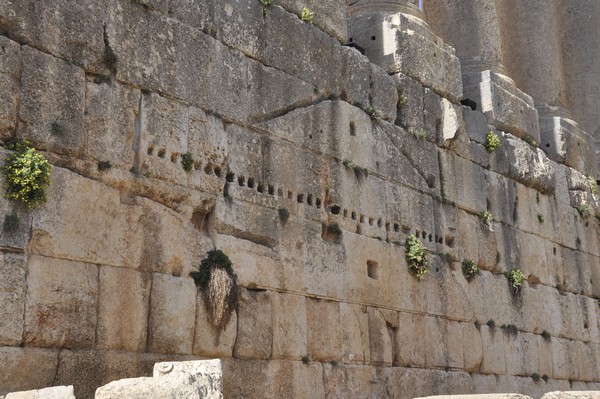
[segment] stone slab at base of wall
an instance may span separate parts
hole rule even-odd
[[[58,386],[56,387],[51,387],[38,390],[15,392],[7,394],[6,397],[0,395],[0,399],[75,399],[74,390],[73,386]]]

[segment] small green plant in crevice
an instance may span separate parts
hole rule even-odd
[[[495,327],[495,321],[491,319],[486,323],[487,325],[490,329],[494,329]]]
[[[104,171],[108,170],[112,168],[112,163],[109,161],[99,161],[97,164],[97,170],[101,172]]]
[[[516,268],[505,272],[505,276],[514,294],[516,294],[520,292],[522,285],[525,280],[525,276],[523,274],[520,269]]]
[[[304,7],[301,12],[301,20],[306,23],[312,23],[315,15],[313,11],[306,7]]]
[[[542,338],[547,341],[549,341],[551,340],[551,336],[549,332],[545,330],[543,330],[543,332],[541,334]]]
[[[258,0],[259,2],[263,7],[263,16],[267,16],[269,12],[269,7],[273,4],[273,0]]]
[[[540,224],[544,223],[545,219],[544,221],[544,216],[541,214],[539,214],[537,215],[538,221]]]
[[[532,377],[532,379],[536,382],[540,381],[541,377],[538,373],[533,373],[531,377]]]
[[[524,138],[524,141],[533,147],[538,147],[538,144],[536,140],[529,136],[528,136]]]
[[[220,330],[224,330],[230,318],[232,313],[237,307],[237,277],[233,269],[232,263],[228,256],[220,250],[211,250],[201,262],[196,272],[191,272],[190,275],[193,278],[196,285],[203,293],[205,306],[207,311],[209,320],[213,326]]]
[[[285,224],[288,220],[289,218],[289,211],[285,208],[279,208],[278,211],[278,215],[281,222]]]
[[[486,137],[484,145],[485,148],[488,153],[491,153],[498,148],[501,144],[499,137],[496,133],[490,130],[486,133]]]
[[[369,116],[371,120],[375,122],[379,122],[381,119],[381,115],[379,111],[373,106],[372,105],[368,107],[363,109],[365,113]]]
[[[547,383],[549,379],[549,376],[546,374],[545,374],[541,377],[543,381]]]
[[[465,259],[462,263],[462,272],[465,277],[467,281],[471,281],[479,272],[478,266],[477,265],[473,260],[469,259]]]
[[[64,134],[65,132],[65,130],[63,126],[57,121],[56,121],[51,124],[51,128],[50,130],[52,135],[56,136],[60,136]]]
[[[590,207],[586,204],[579,204],[576,208],[576,209],[581,217],[584,219],[588,218],[590,215]]]
[[[428,272],[426,249],[420,240],[414,235],[410,235],[406,238],[405,245],[405,255],[408,267],[411,272],[416,275],[418,280],[422,280]]]
[[[193,154],[191,152],[187,152],[181,155],[181,165],[185,172],[189,172],[193,169],[195,160],[194,162]]]
[[[509,324],[507,325],[502,325],[501,328],[502,329],[509,334],[516,335],[518,332],[518,328],[513,324]]]
[[[3,232],[11,233],[17,230],[20,224],[20,219],[17,213],[16,212],[12,212],[12,213],[5,215],[3,223]]]
[[[425,139],[427,135],[427,134],[424,128],[419,128],[413,133],[415,134],[417,138],[421,139]]]
[[[364,178],[368,177],[369,173],[368,169],[364,167],[360,167],[356,165],[353,161],[346,159],[342,161],[342,165],[348,170],[354,172],[357,178],[366,177]]]
[[[481,221],[488,226],[491,226],[494,219],[493,220],[493,216],[489,211],[485,210],[484,211],[480,211],[477,216],[478,216]]]
[[[28,208],[33,208],[40,205],[46,201],[46,189],[50,180],[50,175],[52,168],[47,160],[25,141],[17,141],[19,142],[8,143],[6,148],[15,151],[7,157],[4,164],[3,169],[5,180],[4,186],[6,190],[4,196],[9,199],[24,203]]]
[[[301,360],[303,364],[308,365],[310,363],[310,359],[308,355],[306,355],[301,357]]]
[[[408,97],[403,95],[399,97],[397,104],[397,108],[400,109],[407,105],[408,101]]]
[[[329,362],[332,367],[337,367],[338,363],[336,360],[332,360]]]

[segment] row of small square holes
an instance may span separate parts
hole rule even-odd
[[[221,170],[218,166],[213,168],[210,162],[207,162],[204,168],[204,172],[207,174],[210,174],[214,173],[217,177],[221,178]],[[170,156],[171,163],[177,163],[179,159],[181,154],[177,152],[172,152]],[[157,156],[163,160],[166,156],[166,148],[160,148],[157,152]],[[147,151],[147,155],[154,156],[154,146],[149,144]],[[197,160],[194,164],[194,170],[200,170],[202,165],[201,161]]]

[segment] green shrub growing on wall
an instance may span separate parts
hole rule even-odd
[[[581,204],[576,207],[576,208],[581,217],[584,218],[584,219],[589,217],[590,215],[590,209],[588,205],[586,204]]]
[[[194,160],[193,156],[191,152],[187,152],[181,155],[181,165],[185,172],[189,172],[192,171],[194,164]]]
[[[301,14],[301,18],[303,22],[308,23],[312,23],[314,18],[314,12],[313,12],[309,9],[306,7],[305,6],[302,10]]]
[[[487,152],[491,153],[501,145],[500,140],[498,135],[492,131],[488,131],[486,135],[486,139],[484,145],[487,151]]]
[[[25,141],[19,141],[7,145],[6,148],[15,151],[6,158],[3,168],[5,179],[5,197],[22,203],[31,208],[38,206],[46,201],[46,188],[49,183],[49,178],[52,168],[46,159]]]
[[[191,272],[190,275],[194,280],[198,288],[203,292],[205,305],[211,324],[221,330],[225,329],[232,312],[237,308],[237,276],[233,270],[233,266],[228,256],[219,250],[210,250],[206,258],[201,261],[197,272]]]
[[[508,281],[510,286],[514,293],[519,293],[523,283],[525,281],[525,277],[518,267],[517,269],[513,269],[506,272],[505,271],[505,275]]]
[[[465,277],[468,281],[471,281],[479,272],[478,266],[477,265],[473,260],[469,259],[465,259],[462,263],[462,272]]]
[[[422,280],[428,272],[426,249],[419,239],[414,235],[409,235],[405,242],[405,254],[409,270],[416,275],[418,280]]]

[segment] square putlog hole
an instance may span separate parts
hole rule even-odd
[[[379,278],[378,273],[379,273],[378,266],[378,262],[370,260],[368,260],[367,263],[367,274],[369,278],[377,280]]]

